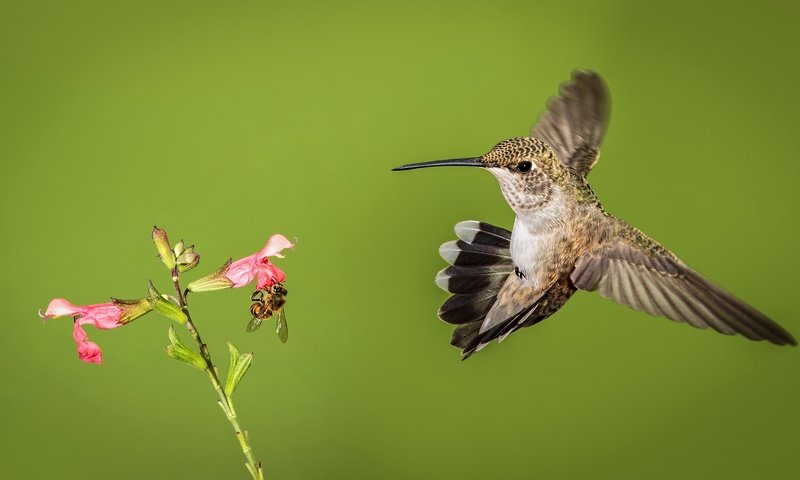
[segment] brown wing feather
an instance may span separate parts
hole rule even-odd
[[[548,101],[547,110],[532,129],[532,136],[544,141],[553,148],[561,161],[580,174],[585,176],[596,162],[599,156],[599,148],[605,133],[610,118],[610,96],[604,81],[597,73],[591,72],[575,71],[571,81],[562,85],[558,96],[552,98]]]
[[[453,344],[462,348],[462,359],[468,358],[494,340],[502,341],[507,336],[522,328],[534,325],[544,320],[560,309],[576,290],[566,278],[557,282],[544,292],[533,289],[527,286],[512,273],[501,291],[497,295],[497,300],[482,322],[475,322],[459,326],[454,333]]]
[[[484,333],[512,320],[521,312],[535,303],[544,294],[546,290],[538,290],[531,287],[514,274],[510,274],[497,295],[497,299],[487,314],[480,328],[480,333]]]
[[[649,314],[687,323],[698,328],[711,328],[725,334],[740,334],[752,340],[766,340],[779,345],[796,345],[795,339],[784,329],[757,310],[741,301],[688,267],[674,255],[632,227],[628,227],[594,251],[583,255],[576,263],[571,279],[578,289],[597,291],[603,296]]]

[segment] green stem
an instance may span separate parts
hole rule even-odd
[[[241,427],[231,398],[224,391],[217,372],[206,344],[202,340],[198,330],[194,324],[189,311],[187,301],[187,293],[181,290],[177,268],[173,268],[172,273],[172,279],[181,308],[187,318],[186,326],[199,347],[200,353],[206,363],[206,371],[219,399],[218,403],[232,426],[243,453],[247,461],[246,466],[254,480],[265,480],[261,464],[255,460],[247,434]]]

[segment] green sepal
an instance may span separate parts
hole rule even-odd
[[[251,365],[252,359],[252,353],[240,354],[238,348],[230,342],[228,342],[230,353],[230,362],[228,374],[226,379],[226,383],[224,388],[225,394],[229,397],[233,394],[241,380]]]
[[[166,231],[154,226],[152,233],[152,237],[159,257],[168,269],[172,270],[175,265],[175,254],[170,246],[168,237]]]
[[[130,300],[114,298],[112,296],[112,302],[123,312],[118,322],[119,323],[124,325],[137,318],[151,311],[152,307],[147,299],[140,299]]]
[[[174,359],[193,366],[203,370],[207,369],[206,363],[200,355],[187,347],[180,339],[177,335],[172,325],[169,326],[168,335],[171,344],[165,348],[167,355]]]
[[[224,276],[232,262],[229,258],[224,265],[219,269],[211,274],[189,283],[187,289],[192,292],[198,292],[211,291],[229,288],[233,287],[233,282]]]
[[[147,299],[151,307],[156,311],[162,315],[183,325],[188,319],[184,311],[178,306],[157,292],[151,281],[148,281],[148,285],[149,295]]]

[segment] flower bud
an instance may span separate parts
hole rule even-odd
[[[178,266],[179,272],[183,273],[188,271],[192,269],[198,265],[200,260],[200,256],[193,251],[193,247],[188,247],[181,255],[177,257],[176,261]]]
[[[166,231],[154,226],[152,233],[152,237],[160,258],[167,268],[171,270],[175,267],[175,255],[170,245]]]
[[[173,251],[175,256],[178,257],[185,251],[185,245],[183,240],[181,240],[174,246]]]

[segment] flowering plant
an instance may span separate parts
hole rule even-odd
[[[201,338],[188,306],[188,293],[245,287],[257,279],[256,291],[251,298],[255,302],[251,308],[254,315],[251,325],[259,326],[261,321],[275,314],[278,318],[276,330],[281,341],[286,342],[287,331],[282,309],[286,293],[283,283],[287,275],[271,262],[270,258],[284,258],[281,252],[288,248],[294,248],[294,244],[281,234],[272,235],[260,251],[236,261],[229,260],[216,272],[189,283],[185,291],[181,286],[180,275],[191,270],[199,264],[200,258],[193,245],[187,247],[182,240],[172,247],[165,231],[154,226],[152,237],[161,260],[170,272],[175,295],[159,294],[152,282],[148,282],[148,297],[126,301],[112,297],[112,302],[77,306],[62,298],[54,298],[40,316],[44,319],[66,316],[73,316],[73,337],[77,345],[79,359],[87,363],[102,364],[102,352],[99,346],[90,340],[83,327],[88,324],[100,329],[113,329],[123,326],[153,310],[165,317],[185,326],[198,346],[196,350],[184,344],[173,327],[169,326],[168,335],[170,343],[165,350],[170,357],[206,372],[218,397],[218,403],[232,426],[246,460],[245,466],[254,480],[263,480],[264,476],[261,463],[255,460],[247,433],[240,427],[232,395],[252,363],[252,353],[240,353],[235,345],[228,343],[230,358],[229,370],[223,385],[208,348]],[[248,331],[255,330],[248,325]]]

